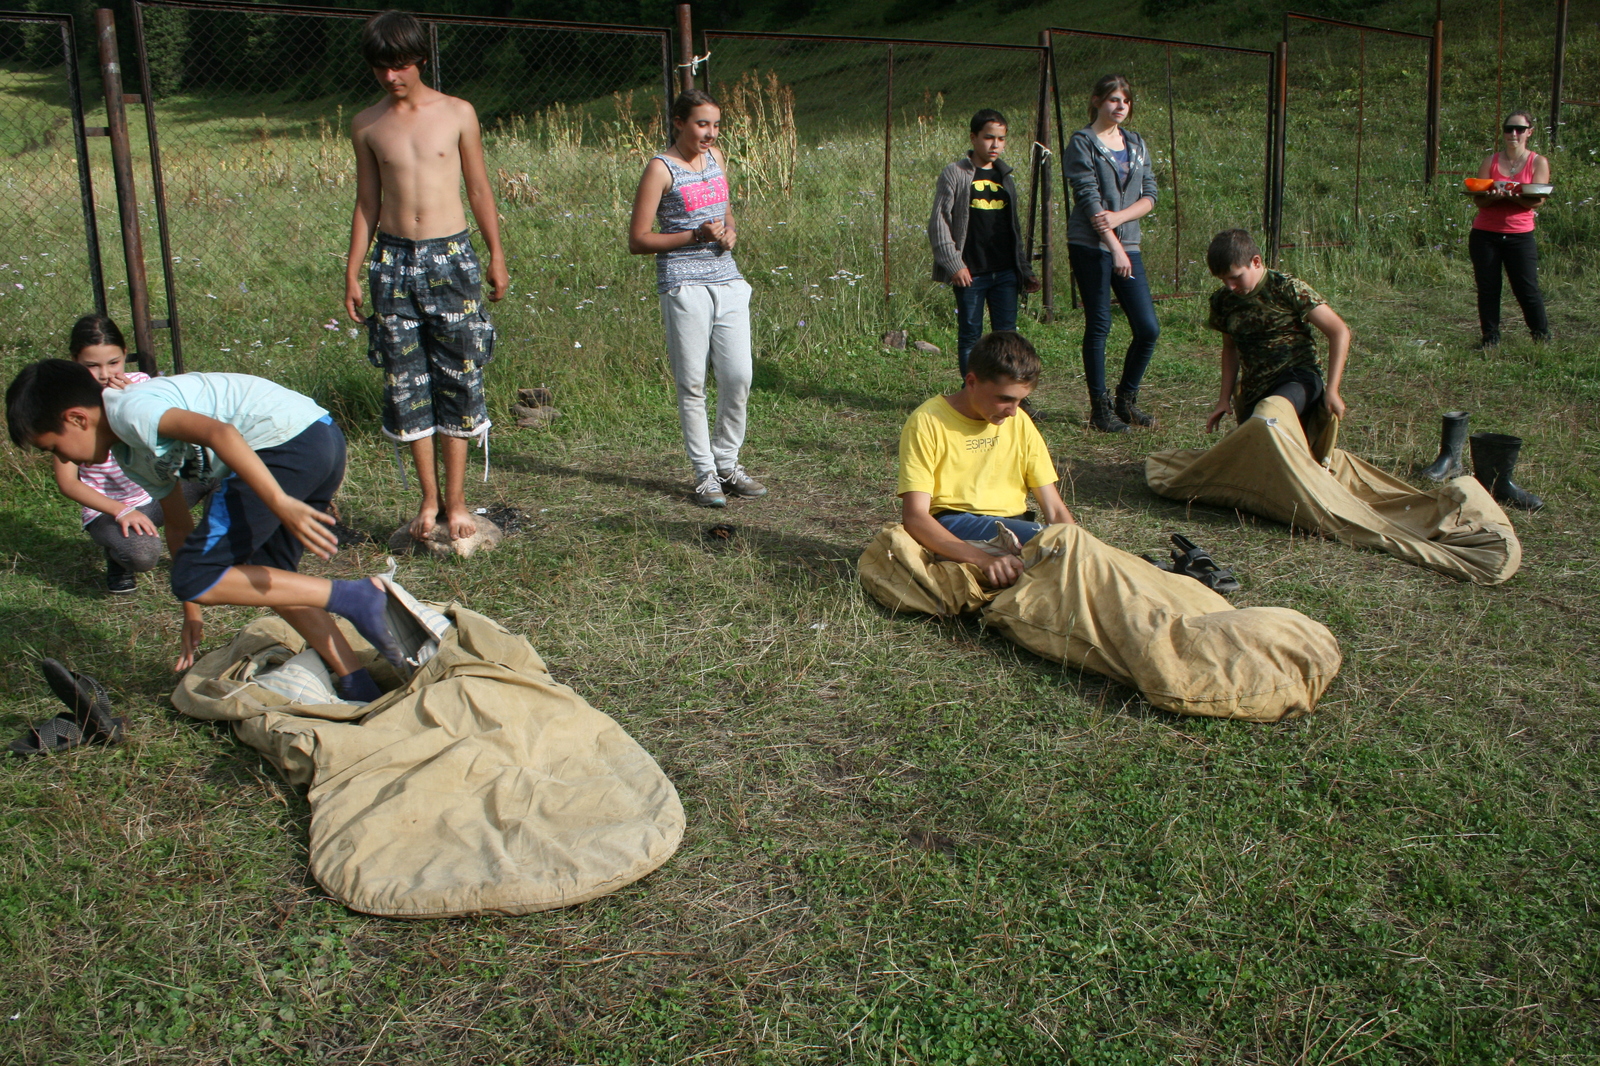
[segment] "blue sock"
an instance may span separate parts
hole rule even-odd
[[[373,645],[404,676],[407,669],[403,653],[389,628],[385,615],[387,594],[366,578],[357,581],[334,580],[326,609],[349,620],[361,635]]]
[[[361,668],[336,679],[336,685],[340,696],[344,699],[369,703],[381,697],[383,693],[366,668]]]

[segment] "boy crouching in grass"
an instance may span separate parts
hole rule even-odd
[[[1209,328],[1224,333],[1220,397],[1205,426],[1210,433],[1231,410],[1242,424],[1259,402],[1269,395],[1283,396],[1293,405],[1304,426],[1318,405],[1325,405],[1328,412],[1341,419],[1347,410],[1339,392],[1351,340],[1351,330],[1316,291],[1296,277],[1265,267],[1260,250],[1247,231],[1237,229],[1218,233],[1207,249],[1207,266],[1225,286],[1210,297]],[[1328,376],[1324,384],[1311,327],[1323,333],[1328,343]]]
[[[345,305],[351,320],[362,322],[360,269],[372,248],[368,276],[375,313],[368,322],[370,358],[386,371],[382,431],[393,440],[410,444],[423,500],[409,530],[415,539],[425,539],[441,516],[434,438],[441,434],[445,485],[443,514],[451,540],[472,536],[478,528],[463,495],[468,439],[485,437],[491,425],[485,405],[482,368],[493,358],[495,332],[482,303],[483,270],[470,241],[459,193],[462,183],[489,257],[490,300],[499,301],[510,285],[493,193],[487,174],[478,119],[471,103],[439,92],[422,82],[421,66],[429,53],[427,36],[417,18],[391,10],[369,19],[362,32],[362,54],[386,93],[386,100],[357,114],[351,128],[357,167],[357,193],[347,265]]]
[[[314,647],[333,672],[342,698],[368,701],[382,694],[328,613],[343,615],[398,668],[404,660],[383,616],[387,595],[377,580],[331,581],[295,573],[304,548],[327,560],[337,548],[328,507],[345,474],[345,438],[328,413],[307,397],[255,376],[221,373],[196,373],[156,379],[122,389],[103,390],[86,366],[52,358],[26,366],[7,388],[6,407],[10,439],[18,446],[34,446],[72,464],[103,463],[113,455],[127,476],[162,504],[172,567],[172,589],[185,608],[178,672],[191,667],[203,635],[200,606],[223,604],[272,608]],[[222,478],[196,528],[179,482]]]
[[[962,388],[953,394],[935,396],[916,409],[904,425],[900,439],[898,485],[904,529],[924,548],[944,558],[978,566],[991,587],[1010,587],[1023,573],[1022,559],[1013,555],[995,556],[968,542],[991,539],[998,521],[1026,544],[1048,525],[1075,522],[1055,487],[1059,479],[1043,439],[1021,404],[1035,388],[1042,364],[1032,345],[1016,332],[992,332],[982,337],[970,352]],[[1034,494],[1042,521],[1035,522],[1024,514],[1029,490]]]

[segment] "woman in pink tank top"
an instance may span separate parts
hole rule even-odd
[[[1469,237],[1469,253],[1474,269],[1481,334],[1479,349],[1498,345],[1500,334],[1501,275],[1503,269],[1534,340],[1548,340],[1549,327],[1537,275],[1538,255],[1534,234],[1537,208],[1546,197],[1521,194],[1515,186],[1531,183],[1548,184],[1550,175],[1548,159],[1529,150],[1528,144],[1533,123],[1528,111],[1512,111],[1503,124],[1503,148],[1487,157],[1477,175],[1497,182],[1489,191],[1473,197],[1479,209]]]

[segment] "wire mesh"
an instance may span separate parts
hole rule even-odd
[[[1135,101],[1126,126],[1143,137],[1152,156],[1158,184],[1157,207],[1141,221],[1143,257],[1153,291],[1158,297],[1208,291],[1216,286],[1206,268],[1204,250],[1216,231],[1242,227],[1260,235],[1266,208],[1271,54],[1261,51],[1054,29],[1050,30],[1063,123],[1062,144],[1089,121],[1088,105],[1091,88],[1104,74],[1121,73],[1132,85]],[[1060,195],[1070,203],[1071,192],[1064,183]]]
[[[706,46],[711,55],[702,76],[723,107],[723,142],[736,185],[736,211],[741,212],[741,266],[774,290],[771,297],[802,323],[864,310],[877,319],[886,293],[896,318],[910,322],[923,310],[949,316],[948,293],[932,282],[927,226],[937,179],[943,167],[970,149],[969,124],[973,112],[991,106],[1008,117],[1007,159],[1016,169],[1020,213],[1027,211],[1030,148],[1035,134],[1042,48],[707,31]]]
[[[365,340],[341,312],[356,168],[348,130],[355,115],[382,97],[360,54],[357,36],[370,11],[188,2],[136,3],[142,56],[156,120],[168,235],[167,262],[178,294],[190,368],[234,367],[258,360],[269,374],[273,350],[279,347],[364,348]],[[420,16],[431,35],[434,54],[423,75],[435,87],[473,102],[484,134],[485,160],[500,214],[512,273],[531,298],[545,260],[572,261],[597,244],[595,226],[604,223],[604,245],[618,247],[635,174],[626,173],[660,142],[664,111],[666,31]],[[513,297],[495,308],[502,337],[533,342],[533,303]]]
[[[65,355],[64,338],[76,316],[96,310],[102,300],[98,258],[94,256],[83,200],[87,175],[72,21],[71,17],[0,12],[0,190],[0,347],[42,347],[29,355]]]
[[[1286,38],[1289,44],[1287,109],[1284,117],[1286,144],[1281,248],[1302,249],[1354,241],[1363,220],[1393,220],[1399,212],[1413,212],[1412,200],[1424,189],[1427,164],[1428,69],[1431,41],[1421,36],[1289,14],[1286,19]]]

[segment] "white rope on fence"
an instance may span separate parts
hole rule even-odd
[[[712,53],[708,47],[708,51],[703,55],[693,56],[690,61],[676,65],[676,69],[682,69],[686,68],[690,69],[691,76],[697,75],[701,65],[708,61]]]

